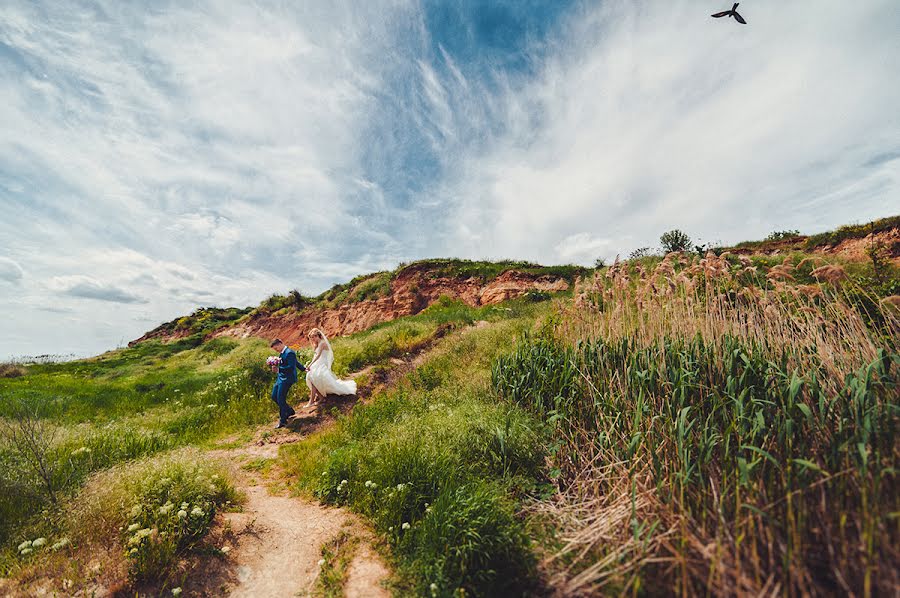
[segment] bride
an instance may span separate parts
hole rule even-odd
[[[315,349],[314,357],[307,367],[306,383],[310,391],[310,399],[307,406],[316,404],[327,395],[355,395],[357,390],[356,382],[352,380],[339,380],[333,373],[331,368],[334,360],[333,350],[325,334],[319,328],[314,328],[307,334],[311,344]]]

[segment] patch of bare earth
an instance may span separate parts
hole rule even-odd
[[[247,496],[242,512],[223,513],[218,525],[227,539],[222,547],[226,553],[224,558],[211,558],[209,565],[187,582],[182,589],[192,595],[246,597],[290,597],[310,595],[319,573],[322,546],[335,538],[342,530],[351,529],[364,539],[369,535],[364,525],[349,512],[277,492],[273,469],[258,467],[261,459],[275,459],[281,443],[273,442],[227,450],[211,450],[211,455],[233,464],[235,484]],[[365,541],[354,558],[353,565],[362,573],[351,578],[358,596],[386,595],[383,584],[390,573],[378,555]]]

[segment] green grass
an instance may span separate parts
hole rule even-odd
[[[470,595],[504,595],[520,593],[534,584],[535,563],[524,521],[517,516],[518,500],[543,490],[545,446],[542,425],[517,407],[495,401],[489,387],[490,363],[520,331],[530,328],[538,315],[549,311],[549,304],[532,304],[522,301],[511,304],[513,312],[499,311],[503,316],[493,326],[465,330],[444,339],[431,357],[398,386],[339,420],[334,428],[282,449],[286,469],[297,478],[299,488],[333,504],[345,505],[366,516],[388,543],[411,591],[420,594],[450,596],[461,587]]]
[[[173,584],[176,564],[179,556],[192,550],[204,538],[218,510],[238,507],[241,500],[225,470],[193,449],[184,449],[114,467],[91,477],[87,484],[63,503],[62,508],[46,516],[25,533],[21,531],[14,538],[15,549],[6,547],[0,554],[0,561],[7,571],[25,568],[66,571],[69,585],[61,589],[71,593],[92,588],[88,561],[105,569],[114,578],[117,572],[132,582],[152,582],[160,591]],[[35,541],[38,537],[47,540],[40,548]]]
[[[736,244],[728,249],[747,249],[763,251],[770,251],[775,249],[795,251],[804,250],[810,250],[828,245],[833,246],[844,240],[864,238],[870,234],[900,228],[900,216],[891,216],[866,223],[841,226],[834,230],[808,236],[801,235],[798,231],[785,231],[773,232],[766,240],[744,241]]]
[[[323,560],[312,595],[323,598],[342,598],[344,594],[344,588],[350,564],[359,544],[359,539],[343,530],[337,537],[322,546],[321,553]]]
[[[8,421],[15,418],[17,405],[31,410],[55,437],[46,457],[54,471],[52,483],[64,495],[77,489],[90,474],[121,463],[192,444],[203,444],[224,434],[250,429],[274,417],[275,409],[268,395],[274,377],[262,365],[270,351],[264,341],[217,338],[200,344],[197,336],[166,343],[154,340],[87,360],[27,366],[25,376],[0,379],[0,416]],[[335,340],[336,371],[342,374],[399,357],[430,341],[438,330],[449,330],[481,319],[494,321],[509,317],[509,306],[471,308],[457,301],[443,300],[415,316],[383,324],[365,332]],[[40,480],[19,451],[0,439],[0,546],[8,544],[19,529],[27,529],[44,508],[54,509]],[[295,404],[305,399],[305,384],[295,385],[291,400]]]

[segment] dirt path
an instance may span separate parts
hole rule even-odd
[[[346,596],[386,597],[390,595],[383,585],[390,572],[370,544],[372,537],[364,525],[353,515],[341,509],[328,507],[296,497],[289,496],[278,488],[278,477],[272,474],[271,461],[276,459],[280,445],[293,438],[285,434],[274,437],[283,441],[254,444],[234,449],[209,451],[210,456],[230,464],[234,472],[235,485],[247,496],[242,512],[225,513],[222,523],[228,552],[224,566],[208,572],[201,584],[200,593],[211,595],[225,595],[237,598],[310,596],[314,588],[321,569],[322,547],[343,532],[359,537],[360,542],[349,567],[344,591]]]
[[[228,595],[236,598],[309,596],[313,591],[322,568],[322,547],[346,533],[354,537],[352,557],[346,571],[343,592],[347,598],[382,598],[390,595],[384,584],[391,573],[372,546],[373,537],[364,524],[351,513],[287,495],[275,473],[280,445],[299,441],[307,435],[334,423],[333,408],[347,414],[358,401],[366,402],[378,391],[393,385],[403,375],[422,363],[429,349],[449,331],[450,327],[440,327],[435,334],[402,359],[393,358],[387,368],[367,368],[351,377],[371,376],[367,384],[360,388],[359,396],[353,399],[329,397],[316,409],[304,409],[298,406],[298,418],[292,421],[288,429],[275,431],[265,427],[258,430],[254,441],[242,447],[209,451],[210,456],[231,464],[236,485],[248,497],[242,512],[224,514],[222,536],[230,540],[225,564],[205,572],[199,593],[209,595]]]

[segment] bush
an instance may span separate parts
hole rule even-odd
[[[27,370],[21,365],[10,363],[0,363],[0,378],[15,378],[23,376],[27,374]]]
[[[665,253],[684,251],[691,247],[691,238],[685,233],[678,229],[673,229],[673,230],[663,233],[660,238],[660,243]]]
[[[771,233],[766,237],[765,241],[780,241],[794,238],[800,236],[799,230],[784,230],[782,231],[775,231]]]
[[[641,247],[634,250],[629,254],[628,259],[633,260],[642,258],[652,256],[654,252],[650,247]]]
[[[163,577],[175,562],[177,555],[192,548],[207,532],[218,509],[238,502],[239,498],[224,469],[194,450],[184,450],[141,462],[113,468],[94,477],[70,504],[70,536],[86,544],[105,544],[113,537],[118,537],[125,554],[130,575],[136,580],[157,579]]]

